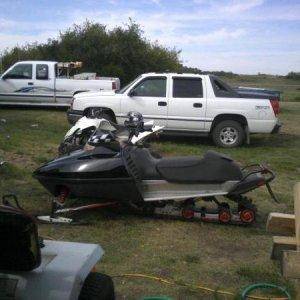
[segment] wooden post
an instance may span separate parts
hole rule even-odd
[[[294,241],[295,251],[289,250],[283,251],[282,264],[282,272],[285,278],[294,279],[299,280],[297,285],[299,289],[300,287],[299,283],[300,277],[300,181],[294,187],[294,199],[295,221],[295,237]],[[278,249],[278,244],[277,247]],[[273,249],[274,251],[274,246]],[[275,249],[276,251],[276,246]],[[289,248],[284,248],[287,249]]]
[[[273,233],[277,235],[295,236],[295,216],[294,214],[290,214],[278,213],[273,212],[269,214],[266,226],[266,231],[270,233]]]
[[[294,200],[295,218],[295,226],[296,238],[297,250],[300,251],[300,182],[299,182],[295,185],[294,190]]]

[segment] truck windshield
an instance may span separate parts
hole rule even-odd
[[[138,81],[142,76],[141,75],[139,76],[135,79],[129,83],[121,89],[116,91],[117,94],[123,94],[130,86],[134,85],[134,83]]]

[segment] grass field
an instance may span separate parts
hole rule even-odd
[[[277,90],[282,92],[282,99],[285,101],[300,101],[300,81],[298,80],[289,79],[285,77],[281,76],[270,75],[266,75],[260,74],[262,75],[243,75],[223,76],[221,77],[224,81],[233,86],[240,86],[255,87],[272,89]]]
[[[257,135],[252,137],[251,145],[231,150],[216,149],[208,138],[161,138],[152,144],[157,150],[166,155],[202,155],[208,148],[223,152],[245,164],[265,161],[278,175],[272,185],[281,203],[272,203],[265,189],[259,189],[251,195],[259,211],[257,223],[250,227],[228,226],[195,222],[187,222],[176,220],[163,220],[116,214],[100,211],[83,216],[90,221],[90,225],[80,226],[62,226],[40,225],[40,235],[60,240],[98,243],[105,249],[105,256],[97,266],[97,270],[112,275],[126,273],[140,273],[171,278],[181,282],[203,285],[219,289],[224,289],[237,293],[243,286],[256,282],[271,282],[287,286],[292,293],[294,289],[293,283],[286,281],[281,277],[278,264],[270,260],[271,236],[265,232],[265,223],[267,215],[270,211],[292,212],[293,208],[292,187],[300,178],[300,103],[283,103],[280,118],[284,125],[281,133],[277,135]],[[49,207],[49,195],[31,176],[33,170],[56,155],[57,146],[68,127],[64,111],[60,111],[0,109],[0,119],[5,119],[4,129],[0,133],[0,156],[9,163],[0,171],[0,194],[15,192],[24,206],[32,212],[46,212]],[[129,278],[116,278],[115,283],[118,299],[139,299],[147,295],[168,295],[178,299],[233,299],[188,290],[182,287],[168,286],[158,282]]]

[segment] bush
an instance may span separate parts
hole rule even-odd
[[[29,44],[22,47],[15,47],[10,50],[5,50],[2,60],[4,68],[7,68],[19,60],[43,60],[66,61],[82,61],[83,65],[82,72],[86,71],[95,72],[100,76],[106,76],[119,77],[123,85],[127,83],[142,73],[149,72],[180,71],[181,65],[178,57],[179,51],[167,48],[155,43],[148,41],[144,36],[140,26],[130,20],[128,24],[124,27],[117,27],[112,30],[108,30],[104,25],[87,21],[83,24],[79,25],[75,25],[60,34],[58,38],[50,39],[45,43],[41,44],[37,43]]]

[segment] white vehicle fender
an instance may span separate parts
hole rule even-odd
[[[218,123],[224,120],[235,120],[241,123],[246,126],[248,125],[248,122],[247,113],[242,110],[227,110],[221,109],[223,110],[215,110],[215,114],[216,113],[212,118],[212,122],[208,122],[207,125],[206,130],[211,131],[217,123]]]

